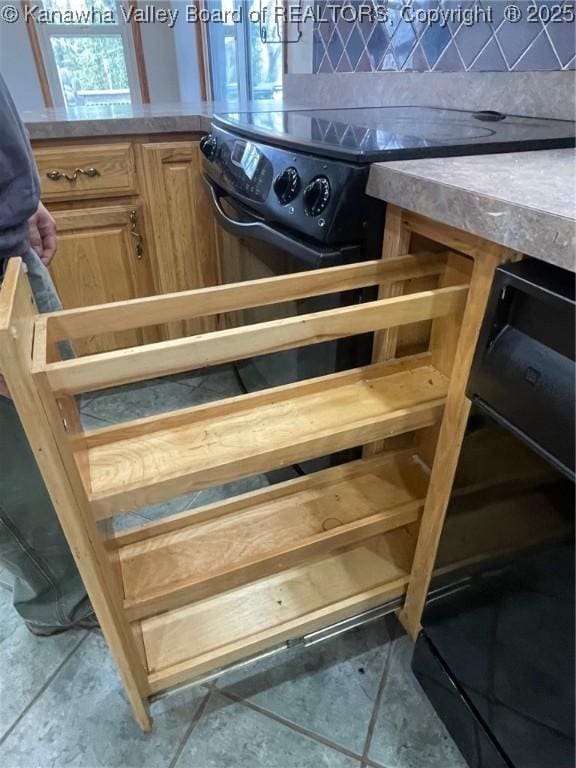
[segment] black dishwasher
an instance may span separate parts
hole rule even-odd
[[[574,730],[575,561],[574,556],[574,274],[529,258],[497,269],[468,384],[468,395],[473,403],[437,558],[436,566],[412,663],[415,674],[472,768],[573,768],[575,763]]]

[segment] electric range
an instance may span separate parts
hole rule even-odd
[[[364,192],[370,163],[382,161],[574,147],[576,134],[574,122],[507,115],[491,111],[470,112],[426,107],[370,107],[339,109],[228,112],[214,117],[210,134],[201,141],[205,173],[212,186],[213,201],[218,209],[217,198],[225,194],[246,208],[243,213],[264,225],[254,225],[252,235],[268,235],[263,239],[278,241],[266,227],[275,227],[285,234],[323,244],[355,244],[361,247],[366,259],[366,241],[375,226],[381,231],[382,204],[370,199]],[[339,254],[332,248],[323,255],[317,250],[318,266],[352,260],[352,251]],[[234,230],[233,223],[219,215],[221,225]],[[303,248],[292,248],[296,255],[305,253]],[[378,238],[372,238],[372,247],[378,247]]]

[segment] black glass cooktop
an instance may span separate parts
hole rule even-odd
[[[361,163],[410,158],[475,154],[573,147],[576,135],[575,122],[508,115],[490,111],[475,112],[423,107],[368,107],[356,108],[257,112],[253,111],[224,113],[215,116],[214,122],[238,134],[261,142],[318,155]]]

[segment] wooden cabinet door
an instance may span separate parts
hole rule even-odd
[[[51,266],[52,274],[65,309],[129,299],[154,294],[154,288],[146,244],[142,234],[142,205],[123,204],[109,207],[59,211],[53,213],[58,229],[58,252]],[[96,327],[92,336],[73,342],[77,354],[90,354],[116,348],[122,348],[159,340],[158,330],[154,328],[129,330],[117,333],[99,334]]]
[[[216,238],[216,225],[201,179],[201,156],[198,142],[183,141],[140,145],[140,150],[145,189],[151,224],[151,235],[154,240],[153,272],[158,293],[166,293],[193,289],[219,284],[219,277]],[[166,335],[170,338],[215,330],[217,318],[199,318],[171,324],[166,330]]]

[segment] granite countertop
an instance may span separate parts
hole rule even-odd
[[[433,158],[373,164],[366,189],[370,195],[546,261],[576,272],[576,152],[572,149],[527,152],[448,158]]]
[[[164,133],[195,132],[209,130],[212,115],[216,112],[222,112],[255,109],[259,111],[283,110],[284,106],[282,100],[261,100],[242,104],[215,102],[150,104],[146,105],[102,105],[87,107],[74,107],[48,108],[37,111],[22,111],[21,116],[32,140],[42,140]]]

